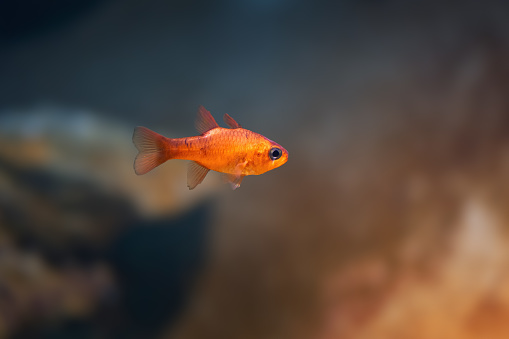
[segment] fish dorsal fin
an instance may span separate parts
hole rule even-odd
[[[196,186],[202,182],[209,171],[209,169],[201,165],[194,161],[191,161],[188,166],[187,183],[188,186],[190,190],[194,189]]]
[[[198,131],[202,134],[212,129],[219,127],[219,126],[215,120],[212,116],[210,112],[200,105],[199,108],[197,117],[195,122],[195,126]]]
[[[224,114],[223,119],[226,124],[232,129],[241,128],[241,125],[235,121],[232,117],[227,114]]]

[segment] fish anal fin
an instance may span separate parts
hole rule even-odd
[[[145,127],[137,126],[134,131],[132,140],[139,152],[135,159],[134,168],[136,174],[141,175],[145,174],[166,161],[169,160],[167,149],[168,145],[167,144],[169,139]]]
[[[190,190],[194,189],[196,186],[202,182],[209,171],[209,169],[201,165],[194,161],[191,161],[188,166],[187,183],[188,186]]]
[[[237,122],[230,116],[228,114],[224,114],[223,119],[224,121],[230,128],[234,129],[241,128],[241,125]]]
[[[198,110],[198,114],[196,119],[195,122],[195,126],[199,133],[203,134],[204,133],[212,129],[219,127],[219,126],[209,111],[202,106],[200,105]]]

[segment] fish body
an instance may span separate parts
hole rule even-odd
[[[133,142],[140,152],[135,160],[134,168],[137,175],[141,175],[146,173],[168,160],[173,159],[191,160],[188,171],[188,188],[193,189],[203,180],[209,170],[225,173],[226,180],[230,182],[233,189],[238,188],[243,178],[248,175],[258,175],[283,165],[288,159],[288,152],[279,144],[259,134],[243,128],[232,118],[228,115],[224,114],[224,120],[231,128],[220,128],[210,113],[204,107],[200,106],[195,126],[202,135],[183,138],[167,138],[144,127],[136,127],[133,137]]]

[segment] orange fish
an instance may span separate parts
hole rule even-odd
[[[208,110],[200,105],[195,125],[201,135],[192,137],[171,139],[163,136],[144,127],[136,127],[133,136],[133,141],[139,152],[134,163],[135,174],[141,175],[146,173],[170,159],[180,159],[191,160],[188,168],[187,183],[189,189],[193,189],[203,181],[210,169],[224,174],[227,181],[231,183],[232,189],[238,188],[246,175],[259,175],[282,165],[288,161],[288,152],[280,145],[261,135],[245,129],[226,113],[223,118],[225,122],[230,128],[220,128]]]

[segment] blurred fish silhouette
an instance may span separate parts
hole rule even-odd
[[[259,175],[283,165],[288,159],[288,152],[280,145],[261,135],[245,129],[226,113],[223,118],[225,122],[230,128],[220,128],[208,110],[200,105],[195,125],[201,135],[192,137],[171,139],[163,136],[144,127],[139,126],[134,129],[133,141],[139,152],[134,163],[134,169],[137,175],[145,174],[170,159],[183,159],[193,161],[189,164],[187,182],[189,189],[193,189],[202,182],[209,170],[213,170],[224,174],[226,181],[230,182],[232,189],[238,188],[246,175]]]

